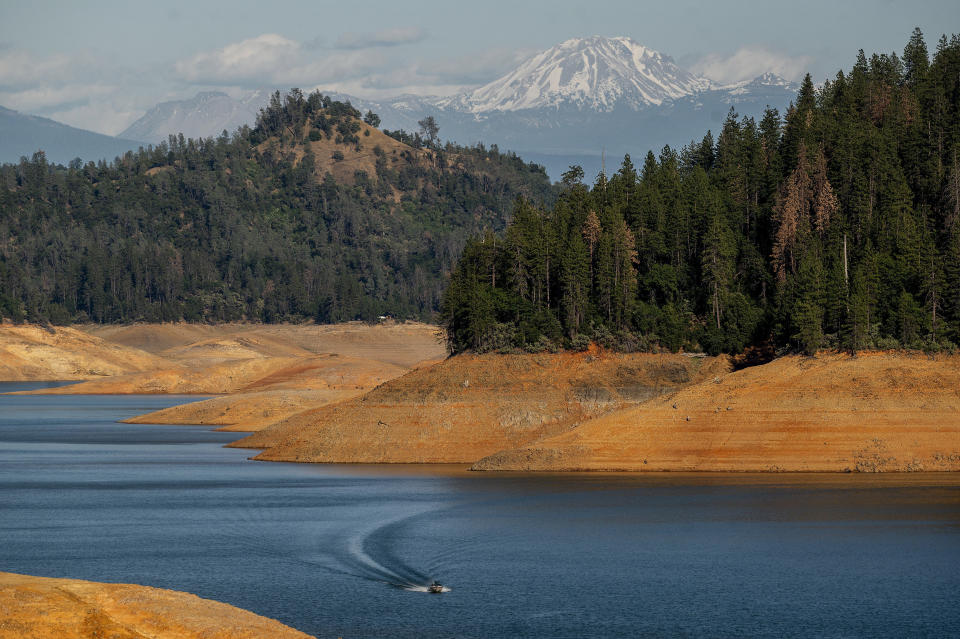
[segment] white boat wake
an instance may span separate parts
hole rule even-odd
[[[438,508],[429,508],[412,513],[408,512],[383,522],[379,522],[375,527],[357,534],[350,538],[347,549],[347,556],[342,558],[352,573],[359,577],[383,582],[394,587],[413,592],[429,592],[428,587],[433,581],[433,577],[410,565],[395,554],[394,549],[399,536],[400,529],[409,524],[411,520],[426,514],[436,512]],[[443,591],[448,592],[448,588],[444,587]]]
[[[402,589],[413,592],[421,592],[426,593],[430,592],[427,585],[409,585],[405,586],[402,586]],[[443,585],[442,590],[443,593],[451,592],[451,588]]]

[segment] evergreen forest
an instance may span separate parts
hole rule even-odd
[[[468,241],[445,294],[441,316],[452,351],[583,348],[592,340],[619,350],[687,349],[719,353],[879,349],[954,349],[960,334],[960,36],[942,37],[931,55],[920,31],[915,29],[902,54],[859,54],[852,68],[817,88],[807,75],[794,102],[781,114],[769,107],[759,122],[730,112],[719,131],[681,149],[663,148],[657,156],[649,151],[637,167],[628,155],[617,172],[584,185],[583,171],[574,165],[563,177],[561,194],[551,207],[523,198],[516,203],[509,227],[502,234],[491,228]]]
[[[317,93],[306,96],[295,89],[284,95],[276,93],[255,124],[217,138],[194,140],[180,136],[106,163],[72,162],[66,167],[48,163],[42,152],[0,167],[0,318],[36,322],[229,321],[370,320],[380,316],[434,319],[451,271],[467,239],[483,229],[503,230],[517,196],[549,203],[556,192],[542,168],[494,148],[439,145],[435,121],[421,134],[379,132],[379,118]]]

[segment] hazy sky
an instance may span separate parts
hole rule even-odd
[[[809,70],[817,82],[851,66],[857,50],[900,53],[914,26],[922,28],[932,52],[940,35],[960,32],[959,0],[843,0],[700,2],[685,0],[545,1],[497,0],[463,3],[450,0],[428,0],[380,2],[298,0],[265,2],[245,0],[216,1],[0,0],[0,105],[105,133],[118,133],[159,101],[191,97],[200,90],[217,89],[236,95],[252,88],[327,88],[367,97],[381,97],[403,93],[448,94],[493,80],[528,55],[572,37],[595,35],[628,36],[675,59],[681,65],[719,81],[745,80],[770,70],[795,80]]]

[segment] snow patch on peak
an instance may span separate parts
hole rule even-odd
[[[789,86],[794,84],[777,74],[772,72],[767,72],[750,81],[750,84],[768,86]]]
[[[731,84],[717,86],[716,89],[726,91],[734,96],[746,94],[759,90],[777,88],[793,91],[797,90],[799,85],[784,78],[773,72],[767,72],[751,80],[746,80]]]
[[[671,58],[644,46],[628,37],[594,37],[572,38],[534,56],[506,75],[465,95],[446,100],[444,106],[450,106],[475,113],[553,107],[565,104],[605,112],[622,105],[635,109],[664,102],[709,88],[709,81],[679,68]]]

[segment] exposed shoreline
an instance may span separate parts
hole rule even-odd
[[[588,369],[602,366],[589,355],[528,356],[532,361],[567,360],[551,369],[560,378],[554,386],[537,383],[535,373],[510,384],[524,387],[517,397],[482,385],[471,395],[456,382],[478,371],[512,361],[506,356],[461,356],[386,383],[375,392],[337,406],[284,420],[229,446],[262,450],[254,460],[301,462],[462,462],[479,471],[576,472],[728,472],[797,473],[954,472],[960,468],[960,358],[867,352],[857,357],[827,353],[815,358],[792,356],[752,368],[688,378],[667,392],[658,391],[632,402],[618,396],[591,413],[576,401],[585,388],[561,379],[577,362]],[[495,438],[506,422],[532,411],[534,420],[554,416],[553,425],[513,435],[529,442],[481,456],[477,432]],[[457,422],[438,425],[423,417],[439,415]],[[659,366],[679,363],[664,356]],[[418,397],[415,388],[431,389]]]
[[[726,357],[661,353],[618,354],[593,348],[584,353],[460,355],[444,359],[432,326],[390,323],[386,325],[287,326],[265,325],[144,325],[66,329],[0,326],[0,347],[36,358],[20,357],[22,370],[63,369],[65,363],[100,361],[102,369],[93,381],[41,390],[34,394],[99,394],[140,393],[200,394],[214,397],[123,420],[129,423],[200,424],[247,435],[228,445],[260,451],[251,458],[263,461],[353,464],[459,464],[473,471],[635,473],[719,472],[732,474],[960,472],[960,355],[924,355],[904,352],[822,353],[815,357],[785,356],[770,363],[734,371]],[[108,375],[107,365],[136,369]]]

